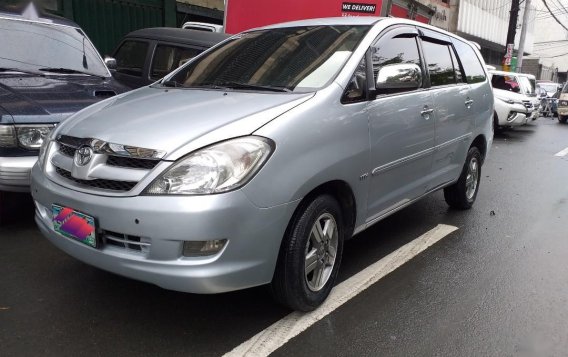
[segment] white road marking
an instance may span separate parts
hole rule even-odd
[[[325,303],[316,310],[309,313],[294,312],[283,318],[224,355],[228,357],[254,356],[256,357],[267,356],[296,336],[375,283],[382,278],[398,268],[449,234],[459,228],[447,225],[438,225],[438,226],[386,256],[360,272],[338,285],[334,288]]]
[[[568,153],[568,148],[565,149],[555,154],[555,156],[559,157],[563,157],[567,155]]]

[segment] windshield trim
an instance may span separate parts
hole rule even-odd
[[[96,57],[100,60],[104,67],[106,71],[106,75],[103,77],[107,78],[112,77],[112,75],[106,64],[100,54],[99,51],[84,31],[80,27],[62,24],[46,21],[42,21],[26,19],[15,18],[3,16],[0,15],[0,20],[7,20],[11,21],[26,22],[36,24],[51,26],[56,26],[74,29],[79,31],[90,44],[96,51]],[[93,74],[93,76],[101,76]]]

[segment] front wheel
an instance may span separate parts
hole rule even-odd
[[[559,122],[565,124],[567,122],[568,116],[560,115],[558,115],[558,118]]]
[[[276,269],[271,287],[274,298],[281,303],[293,309],[306,312],[313,310],[323,303],[333,287],[341,260],[344,236],[344,229],[341,209],[336,199],[329,195],[322,195],[317,197],[308,204],[300,208],[291,221],[285,235],[281,248]]]
[[[447,203],[450,207],[460,209],[467,209],[471,208],[476,198],[479,188],[481,173],[481,154],[478,148],[474,146],[469,149],[465,163],[458,181],[452,185],[445,188],[444,191],[444,196]]]

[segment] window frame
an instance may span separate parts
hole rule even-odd
[[[143,65],[141,69],[141,75],[139,76],[131,73],[119,71],[118,68],[114,70],[116,73],[138,79],[145,79],[147,75],[147,68],[148,56],[150,52],[153,52],[154,44],[152,40],[145,39],[139,38],[125,38],[117,47],[112,56],[113,58],[117,59],[117,55],[122,47],[128,42],[138,42],[147,45],[146,49],[146,53],[144,57]]]

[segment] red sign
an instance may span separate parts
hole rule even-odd
[[[353,16],[380,16],[383,0],[227,0],[226,9],[226,16],[225,31],[230,34],[238,33],[249,29],[283,22],[315,18],[330,17]]]

